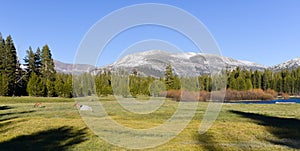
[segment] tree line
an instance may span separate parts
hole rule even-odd
[[[259,89],[266,90],[270,89],[274,90],[279,93],[286,93],[292,95],[299,95],[300,93],[300,68],[290,69],[292,70],[286,69],[282,69],[282,70],[278,72],[274,72],[269,69],[262,71],[254,70],[256,71],[242,69],[238,67],[234,70],[230,72],[228,70],[227,73],[227,88],[228,88],[241,91],[255,89]]]
[[[173,73],[172,65],[166,65],[165,74],[163,78],[158,78],[139,76],[136,70],[132,71],[129,76],[129,78],[120,76],[107,72],[98,73],[95,77],[95,87],[96,93],[100,96],[104,96],[112,94],[127,96],[130,95],[134,97],[138,95],[147,95],[158,96],[159,93],[164,91],[181,90],[209,92],[222,90],[223,89],[218,87],[218,83],[212,83],[221,81],[214,81],[210,75],[203,75],[196,77],[180,77]],[[245,97],[250,97],[253,99],[261,97],[251,96],[256,94],[264,98],[272,98],[264,95],[274,96],[278,94],[300,95],[300,68],[292,69],[293,70],[283,69],[278,72],[274,72],[269,69],[265,69],[264,71],[254,70],[248,70],[238,67],[236,69],[224,71],[226,75],[226,85],[224,85],[228,91],[234,93],[243,92],[248,95],[240,96],[244,99],[248,99]],[[237,95],[243,95],[242,94],[235,94]],[[236,96],[231,98],[237,98]],[[219,77],[212,77],[217,78]]]
[[[150,76],[146,77],[139,74],[137,70],[129,71],[123,71],[116,73],[112,73],[108,71],[99,72],[96,76],[89,73],[84,73],[80,75],[73,76],[68,74],[57,73],[54,68],[55,66],[49,46],[45,44],[42,49],[38,48],[35,52],[30,46],[26,53],[24,68],[22,69],[17,56],[17,52],[13,41],[10,34],[5,40],[0,33],[0,96],[22,96],[59,97],[87,96],[95,94],[99,96],[104,96],[114,94],[126,97],[130,96],[135,97],[139,95],[158,96],[164,91],[178,90],[197,91],[208,92],[221,90],[210,75],[203,75],[196,77],[180,77],[174,73],[171,65],[169,64],[165,67],[164,77],[156,78]],[[235,92],[240,91],[251,92],[248,90],[257,90],[261,95],[261,91],[274,90],[280,94],[284,93],[294,95],[300,95],[300,68],[290,70],[284,69],[278,72],[274,72],[268,69],[261,71],[256,70],[254,71],[238,67],[236,69],[223,71],[226,75],[227,81],[226,88]],[[76,80],[72,81],[73,77]]]
[[[41,49],[39,48],[34,52],[30,46],[26,52],[26,56],[24,59],[25,64],[22,70],[21,65],[17,56],[17,52],[12,38],[9,34],[5,40],[0,33],[0,52],[1,56],[0,61],[0,96],[35,96],[52,97],[56,96],[65,97],[73,97],[72,79],[71,75],[56,73],[52,56],[50,49],[48,45],[44,45]]]

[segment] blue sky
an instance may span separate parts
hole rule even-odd
[[[191,0],[187,1],[179,0],[117,0],[103,1],[105,0],[84,1],[32,0],[23,1],[21,0],[10,0],[8,1],[2,1],[0,12],[2,16],[0,23],[0,31],[5,38],[9,33],[13,37],[20,59],[24,58],[26,49],[31,45],[35,50],[38,46],[42,47],[45,43],[50,46],[54,59],[65,62],[72,63],[77,49],[86,32],[99,20],[113,11],[129,5],[145,3],[161,3],[175,6],[187,11],[198,18],[208,29],[214,37],[220,47],[222,55],[237,59],[253,61],[265,65],[272,65],[286,61],[300,56],[300,0],[227,0],[223,1],[213,0],[206,1],[202,0]],[[197,51],[195,47],[187,43],[179,42],[175,33],[162,28],[144,26],[146,27],[129,30],[123,33],[113,41],[106,47],[107,57],[100,58],[100,65],[113,62],[119,55],[120,51],[137,41],[145,39],[162,39],[168,41],[186,51]],[[122,34],[126,38],[126,42],[121,43],[118,39],[122,38]]]

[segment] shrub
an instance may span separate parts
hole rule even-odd
[[[256,89],[244,91],[232,90],[233,89],[228,89],[226,90],[209,92],[205,91],[195,92],[196,91],[180,90],[172,90],[161,92],[160,91],[159,96],[164,97],[171,98],[175,100],[176,101],[200,101],[217,100],[221,100],[223,99],[227,101],[234,100],[271,100],[277,97],[277,93],[273,90],[269,89],[265,91],[261,89]],[[224,95],[225,93],[225,97],[224,99]]]
[[[286,93],[283,93],[281,94],[284,99],[289,99],[290,97],[290,95]]]
[[[278,93],[274,90],[270,89],[266,89],[268,90],[265,90],[265,93],[269,94],[273,96],[275,99],[278,95]]]
[[[225,100],[258,100],[270,100],[274,99],[277,95],[277,93],[276,92],[272,90],[268,90],[265,92],[261,89],[256,89],[244,91],[240,91],[228,89],[226,92]]]

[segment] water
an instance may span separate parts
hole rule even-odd
[[[251,104],[275,104],[277,102],[292,102],[299,103],[300,105],[300,98],[295,98],[291,99],[284,99],[276,100],[262,101],[248,101],[238,102],[236,103]]]

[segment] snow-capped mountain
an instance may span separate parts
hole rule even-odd
[[[235,68],[239,66],[246,69],[261,70],[267,69],[262,65],[247,61],[237,60],[231,58],[209,54],[190,52],[180,53],[176,53],[158,50],[151,50],[127,55],[110,65],[97,69],[98,72],[103,70],[116,71],[130,71],[137,70],[140,74],[149,76],[161,77],[163,76],[165,69],[168,64],[171,64],[175,74],[182,76],[192,76],[204,74],[208,74],[215,71],[221,71],[222,69],[226,69],[230,70]]]
[[[119,71],[125,71],[130,72],[135,69],[142,75],[159,77],[163,76],[167,64],[171,64],[175,74],[182,76],[191,76],[211,73],[213,71],[220,71],[221,69],[225,69],[229,70],[234,69],[239,66],[239,67],[247,69],[258,70],[270,69],[273,71],[279,71],[282,69],[292,69],[300,67],[300,58],[296,58],[280,64],[274,66],[268,67],[252,62],[248,61],[232,59],[232,58],[220,56],[209,54],[190,52],[180,53],[176,53],[158,50],[153,50],[131,54],[125,56],[113,63],[109,65],[102,67],[96,68],[92,65],[80,64],[75,65],[61,62],[54,59],[55,67],[56,71],[62,73],[72,73],[72,70],[76,74],[93,71],[94,74],[106,70],[114,72]],[[23,69],[26,66],[21,65]]]
[[[278,64],[269,68],[272,70],[275,71],[280,71],[282,69],[294,69],[300,67],[300,58],[296,58],[291,60],[290,60],[280,64]]]
[[[55,69],[56,71],[60,73],[65,73],[69,74],[70,73],[71,75],[73,71],[75,73],[73,74],[78,74],[91,71],[91,70],[95,69],[95,66],[84,64],[78,64],[72,65],[74,64],[65,63],[55,60],[54,59]]]

